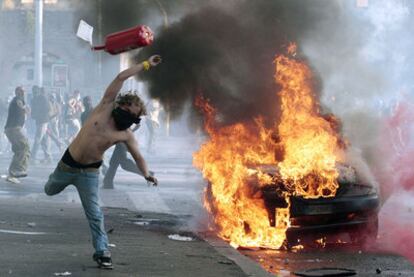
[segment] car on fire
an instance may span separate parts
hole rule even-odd
[[[362,178],[353,167],[340,164],[336,166],[339,172],[338,183],[339,186],[334,197],[322,197],[314,199],[305,198],[301,196],[293,195],[289,196],[290,206],[286,201],[285,197],[287,189],[285,184],[278,178],[273,178],[279,174],[277,167],[273,165],[260,165],[256,169],[271,176],[272,180],[279,180],[260,186],[261,194],[268,212],[269,224],[274,227],[277,223],[277,213],[278,209],[285,209],[289,206],[290,218],[290,225],[287,230],[286,235],[285,248],[291,248],[297,245],[301,245],[318,242],[323,245],[327,239],[330,238],[330,243],[334,242],[349,243],[355,245],[364,246],[375,241],[378,231],[378,213],[380,205],[380,201],[378,187],[374,182],[369,183],[366,178]],[[344,241],[343,234],[348,235]]]

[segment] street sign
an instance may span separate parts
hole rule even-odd
[[[66,88],[68,85],[68,66],[64,64],[53,64],[52,67],[52,86],[55,87],[62,88]]]

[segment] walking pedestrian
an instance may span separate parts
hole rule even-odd
[[[9,167],[7,180],[16,183],[20,182],[15,178],[21,178],[27,176],[28,161],[30,156],[29,143],[24,128],[27,113],[30,111],[25,102],[25,90],[19,85],[15,90],[15,96],[9,104],[8,113],[5,129],[5,133],[12,147],[13,157]]]
[[[34,142],[32,147],[31,156],[31,160],[36,163],[36,157],[40,144],[44,153],[44,162],[49,163],[51,162],[50,144],[50,140],[47,134],[50,112],[50,105],[49,100],[46,95],[44,88],[40,88],[35,85],[32,90],[33,91],[32,110],[32,117],[35,121],[36,125],[36,130]]]
[[[5,123],[7,118],[7,102],[5,98],[0,97],[0,125],[3,126],[4,126]],[[0,153],[3,153],[5,150],[5,135],[3,131],[1,129],[0,134]]]
[[[68,130],[68,136],[67,141],[69,145],[75,137],[77,135],[81,128],[80,118],[81,114],[83,111],[83,107],[80,96],[80,92],[79,90],[75,90],[72,95],[68,100],[66,104],[66,118]]]
[[[137,174],[143,176],[142,172],[136,165],[134,161],[128,158],[127,153],[128,149],[125,143],[120,142],[116,144],[109,163],[109,166],[105,173],[103,181],[103,189],[114,189],[114,185],[113,183],[117,170],[119,166],[126,171]],[[130,131],[135,132],[140,126],[140,124],[136,124]],[[152,176],[155,174],[151,171],[149,171],[150,175]]]
[[[56,96],[54,93],[50,93],[48,97],[49,99],[49,104],[50,108],[49,113],[49,121],[47,130],[47,134],[51,140],[55,143],[60,152],[62,151],[63,143],[60,138],[59,121],[60,116],[61,112],[61,108],[58,102],[57,101]]]

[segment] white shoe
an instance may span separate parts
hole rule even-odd
[[[6,179],[6,181],[16,184],[20,184],[21,182],[16,178],[11,176],[7,176]]]

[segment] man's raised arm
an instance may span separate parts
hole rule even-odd
[[[119,73],[115,78],[110,84],[106,90],[102,100],[102,102],[106,103],[110,103],[114,101],[125,80],[143,70],[148,70],[150,67],[158,65],[161,61],[161,57],[158,55],[152,55],[148,60],[138,64],[136,64],[129,68]]]

